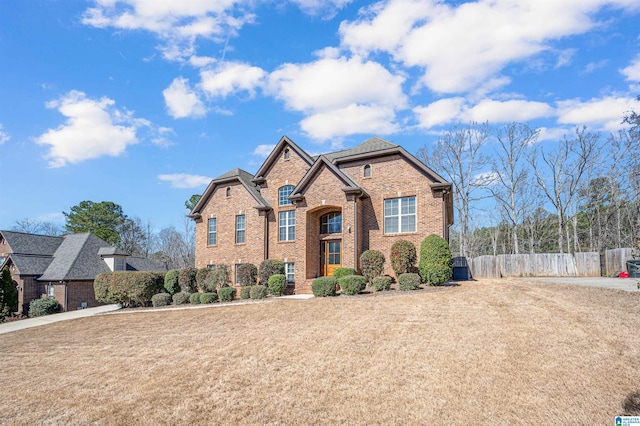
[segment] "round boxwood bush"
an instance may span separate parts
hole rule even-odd
[[[271,275],[268,281],[268,288],[270,293],[275,296],[281,296],[284,292],[286,288],[287,283],[286,282],[286,275],[282,274],[275,274]]]
[[[415,245],[412,242],[404,240],[399,240],[392,245],[390,255],[391,266],[395,273],[396,277],[397,277],[403,273],[413,272],[417,261],[417,254]]]
[[[236,295],[236,289],[233,287],[223,287],[218,290],[218,299],[222,302],[226,302],[234,300],[234,299]]]
[[[390,290],[392,282],[392,278],[389,276],[381,276],[373,279],[372,284],[374,290],[377,291]]]
[[[362,273],[367,279],[367,281],[371,281],[374,278],[381,275],[384,269],[385,258],[383,253],[379,251],[375,250],[367,250],[363,252],[360,258],[360,264]]]
[[[190,297],[191,294],[186,292],[177,292],[179,293],[175,293],[172,297],[173,303],[175,305],[179,305],[189,303]]]
[[[416,290],[420,288],[421,279],[419,275],[415,273],[403,273],[398,278],[398,285],[399,289],[405,291],[412,290]]]
[[[180,287],[178,282],[178,278],[180,271],[176,269],[173,269],[168,271],[165,275],[164,282],[164,287],[169,294],[173,295],[180,291]]]
[[[250,287],[250,298],[253,299],[263,299],[267,297],[267,287],[263,285],[256,285]]]
[[[250,299],[250,295],[251,289],[253,287],[248,286],[244,286],[240,288],[240,299]]]
[[[321,277],[317,278],[312,281],[312,291],[315,297],[320,297],[335,296],[336,294],[337,279],[331,275],[327,277]]]
[[[213,292],[206,292],[200,294],[200,303],[203,304],[209,304],[217,302],[218,298],[217,293]]]
[[[365,277],[357,275],[347,275],[349,276],[344,276],[337,280],[343,294],[350,295],[354,295],[362,291],[366,288],[367,280]]]
[[[448,243],[442,238],[432,233],[422,241],[420,251],[419,271],[423,281],[431,285],[439,285],[447,281],[451,276],[453,269],[452,255]]]
[[[48,315],[56,313],[59,311],[59,305],[57,299],[46,297],[42,297],[44,298],[34,300],[30,302],[29,309],[29,317],[32,317]]]
[[[262,261],[259,267],[259,273],[260,283],[264,285],[268,283],[271,276],[278,274],[285,274],[285,266],[283,261],[275,259],[267,259]]]
[[[356,270],[353,268],[341,267],[335,269],[333,275],[338,280],[343,277],[352,275],[356,275]]]
[[[159,293],[154,295],[153,295],[151,299],[153,308],[154,307],[158,307],[170,305],[172,301],[172,297],[170,294],[166,293]]]
[[[192,304],[199,304],[201,303],[200,300],[201,293],[195,292],[197,293],[192,293],[189,298],[189,303]]]

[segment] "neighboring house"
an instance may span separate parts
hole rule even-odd
[[[374,249],[383,252],[387,260],[385,273],[391,273],[389,258],[391,244],[400,239],[412,241],[419,251],[420,242],[429,234],[437,234],[448,240],[450,226],[453,222],[452,185],[401,147],[378,138],[370,139],[355,148],[312,157],[285,136],[279,142],[255,175],[237,168],[212,180],[189,216],[196,221],[196,267],[218,264],[229,264],[235,281],[237,265],[250,262],[257,266],[265,259],[279,259],[285,262],[287,279],[296,292],[309,292],[312,278],[331,275],[338,266],[359,269],[360,256],[365,250]]]
[[[30,302],[45,295],[53,297],[60,303],[62,311],[72,310],[101,305],[95,298],[93,282],[98,273],[102,272],[132,270],[157,271],[167,271],[165,266],[147,259],[130,256],[90,233],[76,234],[55,237],[0,230],[0,267],[8,266],[18,289],[18,313],[27,314]]]

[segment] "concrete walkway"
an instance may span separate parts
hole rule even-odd
[[[56,322],[81,318],[88,317],[96,315],[115,311],[121,309],[119,304],[114,304],[103,306],[55,314],[36,317],[22,320],[0,323],[0,334],[3,334],[29,328],[36,327]]]
[[[561,284],[568,284],[586,286],[598,287],[610,289],[615,289],[633,292],[640,291],[638,288],[638,279],[632,278],[619,278],[597,277],[527,277],[525,278],[517,278],[523,280],[548,283]]]

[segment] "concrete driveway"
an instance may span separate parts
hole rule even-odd
[[[597,277],[528,277],[526,278],[518,278],[516,279],[534,282],[539,282],[561,284],[567,284],[589,286],[628,291],[639,291],[638,286],[639,279],[631,278],[619,278]]]
[[[120,309],[120,305],[116,304],[111,305],[106,305],[98,307],[79,310],[31,318],[22,320],[0,323],[0,334],[2,334],[25,329],[44,325],[55,322],[87,317],[91,316],[115,311]]]

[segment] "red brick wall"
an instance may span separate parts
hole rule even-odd
[[[66,286],[60,285],[55,285],[55,297],[62,306],[65,296],[64,294],[65,286],[68,293],[67,298],[67,306],[63,306],[65,311],[73,311],[80,307],[82,302],[87,302],[87,307],[94,307],[103,305],[103,303],[96,301],[95,296],[93,281],[73,281],[66,284]],[[61,294],[61,299],[58,298],[59,289]]]

